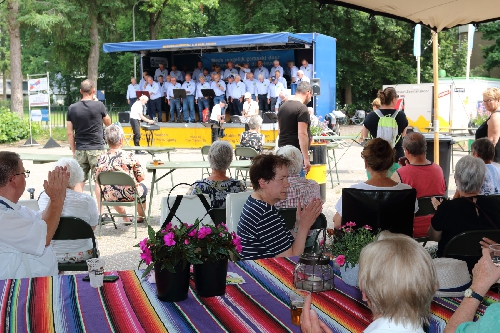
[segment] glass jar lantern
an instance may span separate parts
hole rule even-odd
[[[333,289],[334,285],[334,273],[332,268],[329,264],[331,259],[326,256],[314,254],[315,253],[305,253],[300,256],[294,271],[294,284],[295,288],[305,290],[312,292],[320,292]]]

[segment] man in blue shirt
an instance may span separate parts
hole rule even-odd
[[[227,68],[225,69],[223,79],[225,79],[225,80],[230,76],[232,75],[233,77],[239,74],[237,69],[233,67],[233,62],[229,61],[227,64]]]
[[[261,73],[258,77],[258,80],[256,84],[256,91],[258,100],[259,108],[262,112],[264,112],[268,111],[268,97],[269,85],[270,85],[269,81],[264,79],[264,77]]]
[[[226,111],[231,115],[234,115],[234,106],[232,102],[232,95],[233,89],[235,85],[234,81],[234,77],[235,76],[231,75],[227,77],[226,89],[225,94],[227,102],[227,107]]]
[[[278,71],[280,71],[280,73],[283,73],[283,69],[280,65],[278,60],[274,60],[273,65],[273,66],[270,71],[269,75],[271,76],[275,76],[275,72]]]
[[[185,79],[184,78],[181,71],[177,70],[177,66],[175,65],[172,66],[172,71],[170,72],[170,76],[176,78],[176,82],[181,82]]]
[[[174,94],[173,90],[176,89],[181,89],[181,84],[177,82],[176,77],[172,75],[171,79],[171,83],[169,87],[168,88],[167,96],[168,100],[168,104],[170,107],[170,122],[174,122],[175,120],[174,114],[175,115],[177,116],[177,122],[179,123],[181,122],[180,111],[180,98],[174,98]]]
[[[214,74],[214,79],[211,83],[211,88],[214,90],[215,96],[213,99],[214,106],[220,103],[220,101],[224,100],[225,102],[225,96],[226,84],[221,79],[219,74]],[[224,113],[225,109],[226,108],[222,107],[221,112]]]
[[[199,111],[199,119],[201,123],[204,115],[202,114],[204,109],[209,109],[210,105],[208,97],[204,97],[201,90],[204,89],[211,89],[210,84],[211,83],[205,82],[205,77],[201,74],[198,79],[199,79],[199,82],[196,87],[196,94],[195,96]]]
[[[245,82],[246,88],[246,92],[249,92],[252,96],[252,100],[253,100],[257,101],[256,96],[256,88],[257,80],[254,79],[254,75],[251,72],[247,74],[248,79]],[[264,77],[265,78],[266,76],[262,74]]]
[[[203,75],[203,63],[200,61],[198,61],[197,66],[198,67],[194,69],[192,76],[192,80],[197,81],[198,81],[199,76]]]
[[[131,106],[134,104],[137,99],[136,95],[136,91],[140,90],[139,89],[139,85],[136,83],[136,79],[137,78],[133,77],[131,79],[131,84],[129,84],[127,90],[127,94],[126,99],[127,97],[127,103]]]
[[[168,74],[168,70],[165,68],[163,63],[161,63],[160,62],[158,70],[157,68],[154,75],[154,80],[156,81],[160,80],[157,78],[161,75],[164,79]]]
[[[241,82],[241,79],[239,75],[235,75],[235,82],[232,91],[231,98],[232,96],[233,107],[233,111],[234,115],[236,115],[240,116],[242,111],[243,94],[244,96],[246,89],[245,83]]]
[[[161,104],[161,97],[162,93],[160,85],[156,82],[155,82],[151,76],[148,76],[147,81],[148,83],[146,89],[149,92],[150,98],[148,102],[148,113],[149,117],[153,120],[157,112],[158,112],[160,120],[162,115]]]
[[[302,70],[305,76],[310,79],[313,77],[313,65],[308,63],[309,62],[305,59],[302,60],[302,65],[300,68],[300,70]]]
[[[191,80],[191,75],[186,73],[185,77],[185,81],[182,85],[182,89],[186,89],[186,98],[183,99],[183,105],[184,121],[187,123],[191,122],[195,122],[195,97],[194,97],[196,90],[196,86],[195,82]]]
[[[259,74],[262,74],[266,80],[267,79],[269,78],[269,72],[267,68],[263,67],[263,62],[262,60],[258,60],[257,63],[257,67],[255,70],[254,74],[258,77]]]

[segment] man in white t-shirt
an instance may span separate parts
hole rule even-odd
[[[222,100],[221,99],[219,103],[214,105],[210,118],[210,123],[217,125],[219,128],[212,128],[212,142],[216,141],[219,137],[223,137],[224,136],[224,132],[222,128],[221,128],[224,122],[225,118],[225,113],[224,115],[223,111],[226,105],[226,102]]]
[[[133,135],[134,146],[139,147],[140,145],[140,120],[144,121],[150,124],[154,124],[154,121],[144,117],[143,112],[144,105],[148,102],[148,97],[142,94],[137,101],[132,105],[130,115],[130,120],[129,120],[134,136]],[[145,153],[137,149],[136,154],[145,154]]]
[[[65,168],[58,167],[53,171],[49,172],[48,177],[43,186],[50,199],[49,203],[44,211],[34,211],[17,203],[26,189],[26,179],[30,173],[24,167],[19,155],[13,152],[1,151],[0,158],[0,279],[8,279],[57,275],[58,273],[56,256],[50,244],[53,236],[58,226],[66,194],[66,189],[68,185],[69,174]]]

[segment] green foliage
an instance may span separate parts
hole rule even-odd
[[[353,229],[357,225],[353,222],[349,222],[339,230],[334,230],[336,231],[329,230],[329,244],[327,244],[327,250],[333,255],[337,257],[337,262],[340,266],[344,266],[344,258],[346,267],[354,267],[359,261],[360,253],[364,247],[375,240],[376,236],[371,232],[371,227],[367,226],[361,228]]]
[[[228,232],[227,227],[222,223],[217,226],[210,225],[201,227],[197,233],[197,238],[193,241],[193,245],[197,248],[196,254],[197,258],[203,262],[208,261],[215,262],[222,259],[231,258],[231,260],[236,261],[240,259],[241,246],[240,239],[234,232],[232,233]]]
[[[18,114],[14,113],[9,110],[5,108],[0,108],[0,143],[9,143],[28,138],[30,133],[29,130],[29,121],[25,119],[21,119]],[[32,131],[33,135],[39,134],[41,132],[41,128],[38,124],[32,123]]]
[[[500,21],[496,21],[488,24],[483,24],[479,26],[479,31],[483,33],[483,39],[488,40],[494,41],[494,44],[489,46],[484,47],[482,51],[485,58],[485,62],[484,66],[487,71],[491,70],[496,67],[500,67]]]

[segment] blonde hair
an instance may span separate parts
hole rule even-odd
[[[423,247],[410,237],[400,234],[395,234],[385,231],[380,234],[376,242],[371,243],[363,249],[360,256],[358,277],[360,289],[365,293],[369,301],[369,306],[375,316],[380,316],[391,319],[395,324],[411,325],[415,327],[420,327],[428,321],[430,306],[438,283],[436,271],[430,256]]]
[[[372,103],[372,107],[375,107],[380,108],[381,106],[381,102],[379,98],[375,98]]]
[[[496,87],[492,87],[487,89],[483,92],[483,96],[493,99],[497,100],[500,99],[500,89]]]

